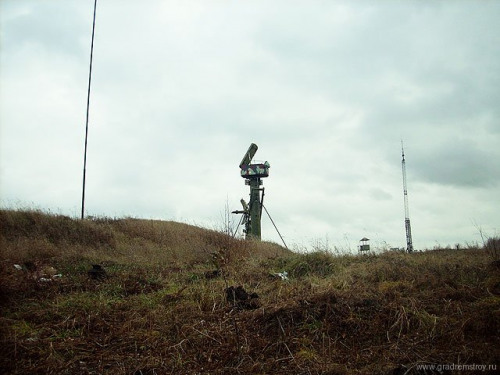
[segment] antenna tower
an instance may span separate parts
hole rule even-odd
[[[402,151],[402,166],[403,182],[404,198],[405,220],[405,228],[406,234],[407,252],[409,253],[413,252],[412,236],[411,232],[411,228],[409,214],[408,196],[407,187],[406,170],[405,153],[404,155],[403,141],[401,141]]]
[[[264,194],[264,190],[261,179],[269,176],[269,170],[270,166],[268,162],[252,164],[250,163],[258,148],[256,144],[252,143],[243,158],[239,166],[241,170],[241,177],[245,178],[245,184],[250,186],[250,199],[248,205],[242,198],[241,203],[244,209],[231,212],[237,214],[244,214],[242,219],[246,229],[244,231],[247,239],[252,239],[261,240],[261,220]]]

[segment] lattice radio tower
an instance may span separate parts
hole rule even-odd
[[[409,214],[408,196],[407,187],[405,157],[403,145],[403,141],[401,141],[402,149],[402,166],[403,182],[404,198],[405,220],[405,225],[406,237],[407,247],[406,249],[408,253],[414,252],[413,251],[412,236],[411,232],[411,228]]]

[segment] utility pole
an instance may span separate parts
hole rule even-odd
[[[94,39],[95,30],[96,12],[97,0],[95,0],[94,3],[93,20],[91,41],[90,58],[89,70],[88,87],[87,95],[86,118],[85,137],[84,150],[83,176],[82,190],[81,211],[81,218],[83,221],[85,214],[85,200],[86,178],[87,150],[88,136],[89,111],[90,103],[91,84],[92,70],[93,55]]]
[[[403,181],[404,199],[405,221],[405,225],[406,239],[407,247],[406,249],[408,253],[412,253],[413,249],[411,229],[409,214],[408,195],[407,189],[406,168],[405,156],[404,151],[403,142],[401,139],[402,153],[402,167]]]

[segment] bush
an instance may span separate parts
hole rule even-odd
[[[328,253],[321,251],[314,252],[305,254],[301,254],[291,258],[290,257],[289,263],[283,266],[290,276],[299,278],[309,276],[325,277],[333,274],[336,268],[335,257]]]
[[[486,250],[493,260],[500,260],[500,237],[491,237],[493,238],[488,238],[484,246],[485,250]]]

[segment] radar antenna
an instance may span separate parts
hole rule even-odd
[[[261,179],[269,176],[269,170],[270,166],[268,162],[251,164],[251,162],[258,149],[257,145],[252,143],[243,157],[239,166],[241,170],[241,177],[245,178],[245,184],[250,186],[250,199],[248,205],[242,198],[241,203],[244,209],[231,212],[237,214],[243,214],[243,222],[245,226],[244,230],[246,238],[261,240],[261,221],[264,192],[264,187],[261,188],[262,183]]]

